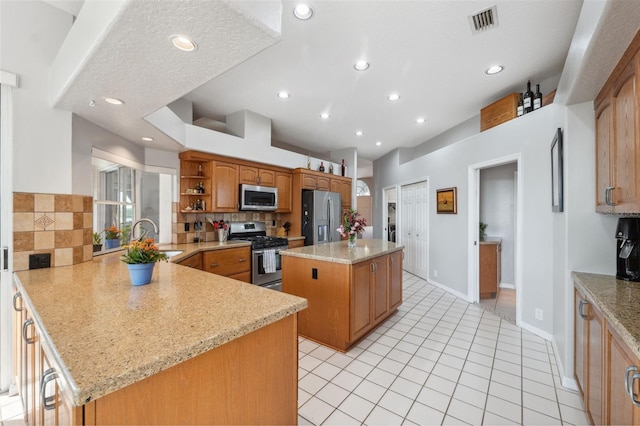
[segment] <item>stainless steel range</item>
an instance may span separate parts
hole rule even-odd
[[[251,241],[252,260],[251,264],[252,278],[252,283],[263,287],[281,291],[281,281],[282,277],[281,266],[282,264],[279,252],[288,248],[288,240],[285,238],[266,236],[266,224],[263,222],[233,222],[230,224],[228,237],[229,240],[236,240]]]

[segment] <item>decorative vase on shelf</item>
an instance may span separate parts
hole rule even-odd
[[[132,285],[137,286],[144,285],[150,283],[156,262],[150,262],[152,263],[131,264],[127,264]]]
[[[357,238],[357,234],[353,233],[355,234],[350,234],[348,237],[348,247],[356,247]]]
[[[108,249],[118,248],[120,245],[120,240],[118,239],[105,239],[105,248]]]

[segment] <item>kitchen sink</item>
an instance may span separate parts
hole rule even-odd
[[[172,257],[180,254],[183,253],[183,250],[160,250],[160,253],[164,253],[167,257],[167,258],[171,258]]]

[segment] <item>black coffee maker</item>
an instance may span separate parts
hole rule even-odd
[[[640,218],[619,218],[616,231],[617,247],[617,271],[616,278],[629,281],[640,281]]]

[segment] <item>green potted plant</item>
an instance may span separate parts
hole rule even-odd
[[[151,237],[141,241],[135,240],[124,247],[125,251],[120,259],[127,264],[129,271],[131,281],[134,286],[148,284],[151,280],[155,263],[161,260],[167,260],[166,254],[160,251]]]
[[[96,252],[101,250],[102,248],[102,239],[100,235],[100,233],[94,232],[93,233],[93,252]]]
[[[487,228],[487,224],[480,222],[479,225],[479,239],[480,241],[484,241],[486,237],[486,234],[485,229]]]
[[[121,232],[114,224],[112,226],[104,230],[105,238],[105,248],[108,249],[118,248],[120,245],[120,238]]]

